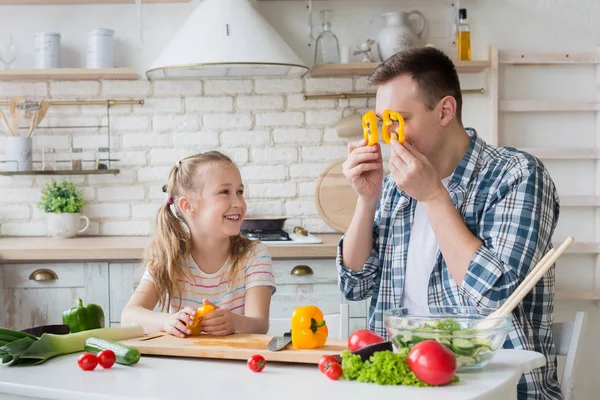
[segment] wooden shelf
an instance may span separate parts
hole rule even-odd
[[[19,175],[98,175],[113,174],[117,174],[121,171],[119,169],[91,170],[68,170],[46,171],[0,171],[0,175],[8,176]]]
[[[139,77],[136,68],[114,68],[98,69],[76,68],[55,68],[55,69],[11,70],[0,70],[0,81],[31,80],[123,80],[137,80]]]
[[[569,65],[574,64],[600,64],[600,54],[593,52],[565,53],[532,53],[510,52],[499,52],[499,64],[524,65],[556,65],[565,64]]]
[[[500,102],[500,112],[549,112],[572,111],[600,111],[600,102],[596,101],[572,101],[550,100],[504,100]]]
[[[600,158],[600,149],[592,148],[520,148],[518,149],[531,154],[541,159],[592,159],[592,160]]]
[[[328,77],[351,76],[368,76],[380,63],[350,63],[348,64],[325,64],[315,65],[309,73],[310,77]],[[491,66],[490,61],[457,62],[456,66],[458,73],[479,73],[486,70]]]
[[[0,5],[39,5],[71,5],[94,4],[135,4],[135,0],[0,0]],[[142,0],[142,3],[186,3],[191,0]]]

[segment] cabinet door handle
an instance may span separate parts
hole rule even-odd
[[[49,269],[39,269],[32,272],[29,277],[29,280],[40,281],[42,281],[57,280],[58,278],[57,274],[53,271]]]
[[[313,272],[312,268],[306,265],[297,265],[292,269],[291,274],[291,275],[300,276],[311,275],[314,273]]]

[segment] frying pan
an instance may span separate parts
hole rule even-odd
[[[287,217],[280,216],[258,215],[253,216],[246,216],[243,221],[241,225],[241,230],[258,231],[256,230],[265,231],[269,231],[282,230]]]

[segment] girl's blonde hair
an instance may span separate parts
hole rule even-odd
[[[177,296],[181,298],[181,290],[178,284],[179,280],[187,277],[192,280],[191,273],[188,267],[189,257],[193,246],[191,234],[184,226],[185,222],[183,214],[177,207],[177,199],[184,195],[188,195],[199,188],[194,187],[194,178],[199,168],[225,164],[231,165],[235,167],[235,163],[227,156],[217,151],[211,151],[191,156],[179,161],[170,171],[168,183],[162,188],[167,194],[167,200],[158,211],[154,239],[144,252],[144,264],[150,273],[159,295],[159,303],[162,309],[169,309],[173,298]],[[245,256],[250,250],[254,243],[238,234],[232,237],[229,250],[230,268],[226,275],[230,285],[245,262]]]

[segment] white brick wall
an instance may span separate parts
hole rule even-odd
[[[308,225],[325,231],[329,229],[319,217],[313,201],[317,178],[330,161],[346,155],[346,140],[337,138],[335,123],[349,102],[345,100],[303,100],[304,92],[330,92],[360,87],[360,80],[341,79],[277,79],[181,81],[90,81],[0,82],[0,99],[8,93],[12,95],[49,96],[60,99],[144,99],[145,105],[121,105],[110,108],[111,158],[119,159],[110,166],[121,170],[118,174],[53,177],[59,179],[66,178],[83,187],[87,203],[83,212],[92,219],[87,235],[147,235],[152,233],[156,212],[166,198],[160,187],[167,182],[169,172],[177,160],[202,151],[219,150],[230,156],[239,167],[245,184],[249,214],[281,214],[289,217],[288,226]],[[41,160],[42,150],[48,147],[56,148],[56,159],[71,159],[71,147],[83,147],[85,158],[95,159],[97,148],[107,145],[107,128],[78,130],[67,126],[90,126],[108,123],[105,106],[65,106],[51,108],[44,124],[68,127],[39,130],[33,138],[34,160]],[[45,214],[34,206],[39,199],[42,186],[51,180],[53,176],[0,176],[0,233],[7,235],[46,235]],[[6,139],[0,136],[0,149]]]

